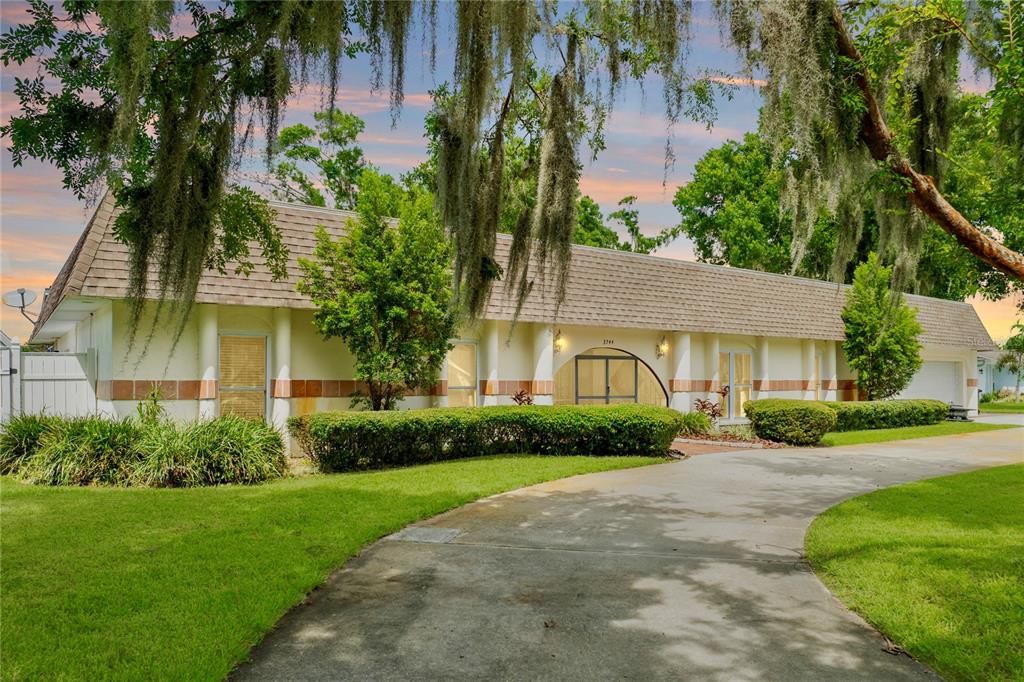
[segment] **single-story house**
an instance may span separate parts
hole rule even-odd
[[[565,301],[558,307],[553,286],[538,281],[516,320],[514,296],[496,285],[481,321],[460,332],[434,391],[404,398],[402,407],[509,404],[514,393],[525,389],[538,404],[651,403],[689,411],[697,398],[716,398],[719,387],[730,386],[725,421],[741,420],[745,400],[774,397],[856,401],[855,380],[842,351],[843,325],[840,317],[846,287],[827,282],[582,246],[574,247]],[[183,418],[238,413],[282,423],[290,415],[347,408],[356,387],[352,358],[339,340],[323,340],[312,324],[312,302],[296,291],[297,258],[311,254],[317,224],[336,237],[346,232],[349,212],[275,202],[278,223],[291,256],[288,280],[275,282],[259,265],[249,277],[206,272],[199,284],[195,307],[183,334],[172,351],[172,329],[158,329],[140,357],[147,335],[142,330],[134,348],[128,349],[127,250],[112,234],[115,209],[109,197],[101,202],[46,296],[31,341],[53,343],[58,351],[87,353],[94,358],[95,409],[110,415],[129,415],[154,383],[159,386],[170,414]],[[924,364],[902,396],[936,398],[977,410],[977,352],[995,346],[970,304],[907,295],[921,322]],[[507,258],[509,239],[498,237],[497,259]]]

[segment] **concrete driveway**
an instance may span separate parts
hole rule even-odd
[[[638,469],[582,476],[544,484],[487,499],[409,528],[398,536],[377,542],[335,574],[301,606],[291,611],[235,674],[238,679],[287,680],[568,679],[676,680],[935,680],[935,675],[909,658],[883,652],[884,641],[860,619],[843,608],[814,576],[802,557],[803,536],[813,517],[845,498],[901,482],[1024,460],[1024,430],[1012,430],[845,448],[737,451]]]

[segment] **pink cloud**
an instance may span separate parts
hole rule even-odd
[[[345,111],[359,115],[363,115],[388,110],[390,105],[389,99],[386,95],[365,90],[345,88],[339,88],[337,92],[336,106]],[[324,88],[310,86],[290,97],[287,103],[287,110],[303,113],[312,113],[320,111],[324,108]],[[432,101],[428,93],[407,93],[404,99],[404,106],[419,107],[429,107]]]
[[[675,184],[664,185],[661,179],[610,177],[587,174],[580,179],[580,190],[582,194],[587,195],[599,203],[614,205],[625,196],[630,195],[636,196],[639,202],[663,203],[671,201],[675,191]]]
[[[30,234],[12,234],[10,230],[5,230],[4,234],[0,239],[0,248],[6,257],[17,263],[38,264],[42,263],[55,264],[58,268],[66,259],[74,243],[76,236],[67,234],[41,234],[37,231]]]
[[[31,18],[28,11],[29,7],[28,2],[22,2],[6,0],[0,4],[0,22],[7,27],[30,22]]]
[[[405,137],[389,135],[367,134],[359,135],[359,141],[363,143],[387,145],[395,145],[425,147],[426,142],[424,138],[420,137]]]

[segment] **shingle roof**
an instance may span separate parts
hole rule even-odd
[[[840,316],[847,287],[828,282],[575,245],[563,304],[557,306],[554,285],[538,282],[524,304],[518,319],[576,325],[724,333],[830,340],[843,339],[843,326]],[[273,202],[283,241],[289,250],[288,279],[276,283],[257,257],[255,271],[248,277],[209,271],[200,280],[196,302],[312,309],[312,303],[294,288],[299,275],[297,259],[312,255],[315,226],[322,225],[335,237],[345,233],[350,212]],[[128,281],[127,248],[115,239],[112,230],[117,212],[109,195],[103,200],[53,284],[34,332],[38,333],[61,300],[71,295],[124,298]],[[972,306],[965,303],[908,295],[907,302],[918,309],[918,318],[923,328],[922,343],[988,349],[995,346]],[[515,312],[515,297],[497,284],[484,314],[487,319],[512,320]],[[511,239],[499,234],[496,255],[499,262],[506,262]]]

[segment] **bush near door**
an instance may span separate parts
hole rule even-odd
[[[504,453],[559,455],[661,455],[667,452],[673,439],[681,432],[705,432],[710,426],[705,416],[697,414],[685,415],[668,408],[631,404],[611,406],[507,406],[427,409],[392,412],[348,412],[320,413],[290,418],[289,429],[304,451],[322,472],[331,472],[408,465],[427,462]]]
[[[896,400],[851,402],[820,402],[837,413],[837,421],[833,431],[845,431],[892,428],[911,426],[920,426],[938,423],[946,418],[949,408],[948,404],[940,400],[920,399]]]
[[[824,434],[833,429],[837,421],[836,411],[818,402],[787,399],[763,399],[745,402],[745,413],[758,437],[792,445],[813,445],[818,443]]]

